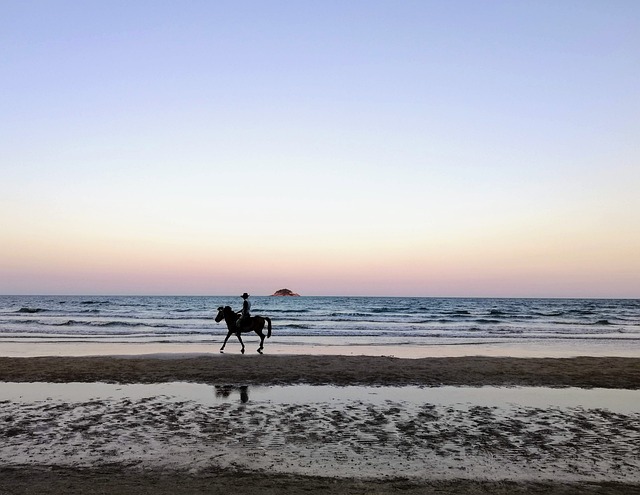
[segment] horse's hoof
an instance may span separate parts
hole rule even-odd
[[[258,349],[257,352],[261,354],[263,354],[263,353],[262,349]]]
[[[243,350],[242,348],[241,353],[244,354],[245,352],[244,348]]]
[[[223,353],[224,353],[224,349],[223,351],[222,349],[218,352]]]

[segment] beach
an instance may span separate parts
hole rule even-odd
[[[245,355],[234,336],[219,354],[228,328],[214,321],[215,308],[234,302],[230,297],[65,296],[1,296],[0,305],[0,494],[137,493],[162,494],[221,493],[443,493],[632,493],[640,487],[640,326],[637,300],[491,299],[353,297],[253,298],[256,312],[272,318],[272,337],[265,340],[264,355],[257,354],[258,335],[244,333]]]
[[[243,355],[233,354],[198,356],[166,355],[0,358],[0,380],[4,386],[0,412],[2,431],[0,493],[155,493],[602,493],[640,493],[640,409],[636,406],[640,380],[640,359],[615,357],[537,358],[460,357],[403,359],[380,356]]]

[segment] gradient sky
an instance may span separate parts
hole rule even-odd
[[[58,1],[0,0],[0,294],[269,294],[283,286],[305,295],[360,295],[580,297],[640,297],[640,2],[635,0],[247,1]]]

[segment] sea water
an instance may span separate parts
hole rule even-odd
[[[272,320],[272,338],[265,342],[265,351],[277,353],[340,353],[402,355],[401,349],[410,349],[409,356],[486,354],[495,355],[599,355],[640,356],[640,299],[521,299],[370,297],[273,297],[252,297],[252,314],[267,316]],[[219,306],[228,305],[239,311],[242,302],[239,297],[131,296],[0,296],[0,355],[103,354],[216,352],[226,333],[225,324],[213,321]],[[249,349],[258,339],[257,335],[245,334],[243,338]],[[240,350],[237,341],[230,339],[227,350],[233,352]]]

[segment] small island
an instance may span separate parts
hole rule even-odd
[[[271,295],[273,296],[289,296],[300,297],[300,294],[292,292],[291,290],[284,288],[286,289],[282,289],[278,290]]]

